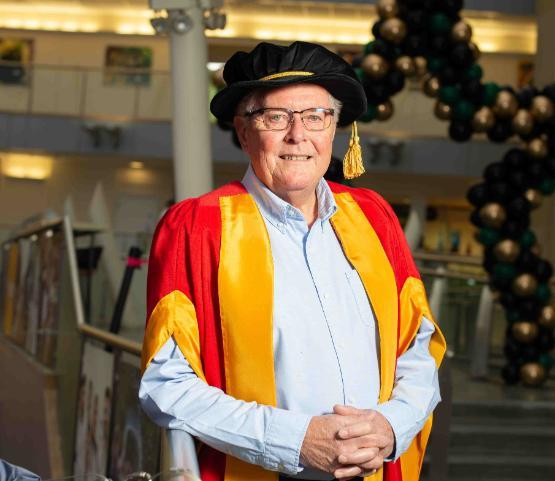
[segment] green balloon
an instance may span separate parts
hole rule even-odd
[[[367,55],[373,52],[375,41],[371,41],[365,45],[363,51],[364,55]]]
[[[553,367],[554,363],[554,361],[552,357],[547,353],[544,353],[540,355],[538,360],[541,365],[547,370],[549,370]]]
[[[549,285],[544,283],[539,285],[535,293],[535,297],[539,300],[545,303],[546,302],[551,298],[551,291],[549,287]]]
[[[494,277],[499,278],[497,279],[504,280],[511,279],[515,277],[517,273],[516,269],[514,265],[509,263],[500,262],[495,264],[493,270]],[[498,233],[494,231],[496,234]]]
[[[363,122],[369,122],[375,119],[377,115],[377,109],[376,105],[370,104],[369,103],[367,111],[361,116],[359,120]]]
[[[489,228],[482,228],[479,232],[478,237],[478,241],[483,244],[487,246],[491,246],[495,244],[500,240],[500,236],[499,232],[493,229]]]
[[[507,321],[512,324],[513,323],[518,322],[520,319],[520,315],[518,311],[513,310],[509,310],[508,312],[507,310],[506,317]]]
[[[430,28],[433,33],[439,35],[448,33],[451,29],[453,24],[451,20],[450,20],[448,16],[442,13],[436,13],[430,17]]]
[[[488,82],[483,85],[484,86],[482,99],[484,105],[488,106],[492,106],[494,104],[498,94],[501,88],[495,83],[491,82]]]
[[[466,80],[477,80],[482,78],[483,72],[483,71],[482,67],[478,64],[474,64],[465,72],[464,76]]]
[[[452,106],[458,102],[460,98],[460,92],[458,88],[454,86],[445,86],[440,88],[439,92],[439,96],[440,100],[444,103]]]
[[[354,68],[355,72],[360,82],[362,82],[365,78],[365,74],[362,68]]]
[[[469,120],[473,117],[475,112],[475,108],[473,104],[465,99],[460,99],[455,105],[453,111],[453,118],[457,120]]]
[[[524,248],[528,248],[532,246],[536,241],[536,237],[535,235],[532,231],[528,230],[521,236],[519,245]]]
[[[428,57],[427,60],[427,68],[429,72],[433,74],[437,74],[441,72],[444,68],[446,66],[446,62],[444,58],[436,57]]]
[[[555,178],[548,178],[543,180],[539,187],[540,191],[545,195],[547,195],[552,194],[555,190]]]

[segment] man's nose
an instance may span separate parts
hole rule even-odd
[[[285,140],[289,142],[297,143],[305,139],[305,129],[301,117],[299,113],[293,114],[293,119],[287,132]]]

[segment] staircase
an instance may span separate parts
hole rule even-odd
[[[448,481],[555,481],[555,401],[530,401],[505,399],[500,401],[454,401],[453,406],[448,457],[449,469]]]

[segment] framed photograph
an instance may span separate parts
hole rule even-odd
[[[140,378],[140,359],[136,356],[123,352],[118,355],[115,368],[114,383],[113,426],[111,439],[108,475],[113,481],[120,481],[128,474],[139,471],[145,471],[151,474],[157,473],[159,469],[158,462],[160,450],[160,428],[153,423],[142,410],[139,404],[138,397]]]
[[[152,64],[152,49],[147,47],[107,46],[105,53],[105,59],[104,84],[115,86],[150,86],[150,71]]]
[[[0,38],[0,84],[9,85],[28,85],[30,81],[29,64],[31,63],[33,55],[33,40],[21,38]]]
[[[77,477],[86,474],[106,475],[111,419],[113,395],[113,386],[114,354],[90,341],[84,341],[79,383],[75,443],[74,473]]]

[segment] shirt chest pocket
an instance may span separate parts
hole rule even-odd
[[[346,281],[348,293],[347,294],[347,303],[350,311],[357,314],[362,323],[368,326],[373,326],[375,323],[371,306],[363,284],[356,270],[352,269],[345,272]]]

